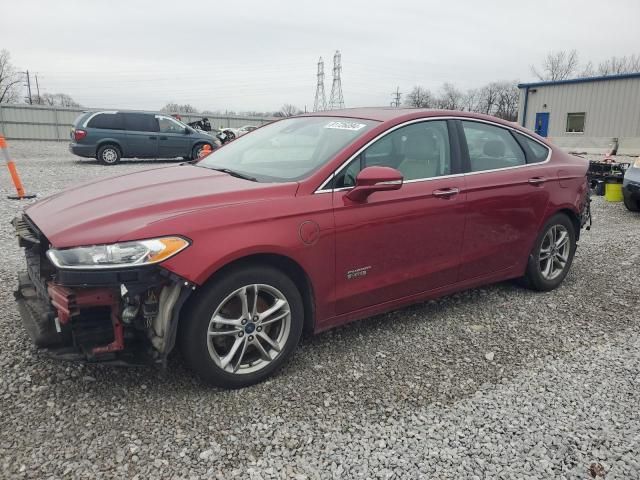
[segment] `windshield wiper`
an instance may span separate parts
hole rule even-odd
[[[229,174],[230,175],[239,178],[255,182],[259,181],[256,178],[239,172],[226,168],[215,168],[209,167],[214,170]]]

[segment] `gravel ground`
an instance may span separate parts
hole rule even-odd
[[[304,341],[287,367],[267,383],[239,391],[221,391],[203,388],[175,355],[166,373],[148,369],[121,369],[60,363],[45,358],[34,349],[20,325],[12,295],[16,272],[24,263],[8,222],[21,206],[4,198],[10,186],[3,172],[0,238],[7,247],[1,267],[0,352],[0,478],[224,478],[456,478],[587,478],[625,479],[640,478],[640,351],[638,274],[640,267],[640,216],[627,212],[621,204],[608,204],[595,197],[593,230],[584,233],[572,269],[563,285],[553,293],[533,293],[508,283],[472,290],[350,325]],[[145,162],[128,162],[113,168],[69,156],[64,144],[11,142],[11,150],[27,188],[45,196],[84,179],[148,167]]]

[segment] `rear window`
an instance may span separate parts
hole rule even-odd
[[[156,120],[155,115],[150,114],[134,113],[124,113],[125,124],[125,128],[130,131],[154,132],[158,132],[158,124]]]
[[[120,113],[100,113],[93,117],[89,122],[87,126],[89,128],[105,129],[118,130],[124,130],[124,126],[123,115]]]

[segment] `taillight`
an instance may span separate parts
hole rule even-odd
[[[75,141],[79,141],[83,139],[87,136],[87,132],[83,130],[76,129],[75,131],[74,129],[74,137]]]

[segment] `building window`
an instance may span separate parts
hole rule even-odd
[[[567,113],[567,120],[566,133],[584,133],[585,121],[585,112],[579,113]]]

